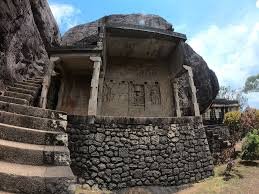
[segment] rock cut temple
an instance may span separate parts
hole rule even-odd
[[[41,98],[42,106],[66,112],[70,114],[87,116],[88,115],[144,117],[170,117],[193,116],[199,116],[199,108],[197,103],[196,92],[193,80],[193,76],[191,67],[184,63],[184,52],[182,44],[186,39],[186,35],[170,31],[133,25],[116,25],[110,24],[98,28],[98,34],[86,39],[80,41],[73,45],[67,45],[49,50],[51,60],[53,64],[50,65],[49,74],[45,77],[44,88]],[[184,79],[185,83],[184,87],[178,83]]]
[[[184,50],[183,45],[186,40],[186,35],[172,31],[138,25],[105,23],[98,26],[97,32],[72,44],[67,43],[59,47],[49,49],[51,63],[44,79],[40,100],[41,107],[66,112],[68,116],[68,144],[72,163],[71,168],[80,184],[97,185],[102,188],[115,189],[140,185],[179,185],[194,182],[213,175],[213,160],[210,152],[197,101],[192,69],[184,59]]]
[[[26,0],[22,1],[1,1],[0,6],[1,10],[0,33],[1,46],[0,51],[0,172],[0,192],[39,194],[57,194],[74,193],[78,184],[112,191],[128,187],[143,186],[176,186],[196,182],[213,175],[213,156],[220,156],[222,150],[217,150],[218,142],[227,146],[228,142],[221,139],[209,127],[206,134],[201,115],[208,107],[217,94],[219,88],[216,75],[207,65],[205,61],[186,43],[186,35],[175,32],[171,24],[161,17],[154,15],[133,14],[125,15],[119,14],[106,16],[90,23],[78,25],[68,30],[61,39],[58,27],[46,0]]]

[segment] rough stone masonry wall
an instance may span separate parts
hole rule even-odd
[[[69,147],[71,154],[72,163],[71,167],[81,184],[97,185],[101,188],[116,189],[130,186],[153,185],[161,185],[165,186],[174,185],[179,185],[194,182],[213,175],[213,162],[207,141],[204,128],[200,117],[166,118],[139,118],[87,117],[69,116],[68,121]]]
[[[226,163],[229,159],[234,157],[235,155],[235,139],[234,141],[233,136],[230,132],[230,130],[227,126],[223,125],[206,125],[205,128],[207,138],[212,156],[213,156],[214,164],[219,164]]]

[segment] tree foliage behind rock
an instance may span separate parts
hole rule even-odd
[[[259,74],[256,74],[258,75],[248,77],[245,83],[244,91],[245,93],[252,92],[259,92]]]
[[[233,100],[237,100],[239,102],[241,110],[243,110],[247,107],[248,99],[245,94],[243,90],[241,89],[233,89],[229,86],[220,86],[220,88],[218,94],[216,98],[221,99]]]
[[[258,129],[259,127],[259,110],[251,108],[246,108],[242,113],[239,111],[234,111],[226,113],[224,119],[224,124],[228,126],[230,131],[230,135],[232,136],[232,142],[236,142],[242,139],[243,138],[250,132],[254,129]]]
[[[251,108],[247,108],[242,114],[241,118],[240,119],[240,123],[243,130],[243,133],[244,135],[253,129],[255,129],[259,128],[259,110]]]

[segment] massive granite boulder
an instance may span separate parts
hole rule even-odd
[[[123,24],[140,25],[167,30],[173,30],[173,26],[164,19],[158,16],[154,15],[131,14],[128,15],[117,14],[115,14],[117,15],[112,15],[103,17],[95,21],[89,23],[76,26],[70,29],[63,35],[62,40],[62,44],[65,45],[72,45],[77,42],[87,37],[92,37],[92,36],[97,34],[98,32],[98,26],[100,26],[104,24],[104,23],[109,24]]]
[[[35,23],[37,26],[39,32],[46,48],[51,47],[59,46],[60,44],[61,38],[58,26],[49,6],[47,0],[30,0],[31,7]]]
[[[98,26],[111,23],[116,24],[122,24],[141,25],[170,31],[174,31],[172,25],[162,18],[158,16],[154,15],[131,14],[129,15],[114,15],[106,16],[93,22],[81,25],[76,26],[67,31],[62,38],[62,45],[71,45],[75,44],[81,40],[87,41],[88,38],[90,41],[94,39],[93,37],[97,35],[98,31]],[[184,44],[185,54],[185,63],[191,66],[193,70],[194,74],[194,80],[197,91],[197,95],[198,101],[200,108],[201,114],[206,110],[218,93],[219,87],[218,81],[216,76],[214,72],[208,68],[208,66],[201,56],[200,56],[186,43]]]
[[[198,54],[186,43],[184,44],[185,54],[185,64],[189,64],[192,68],[194,77],[194,82],[196,87],[197,93],[197,98],[199,105],[201,114],[202,113],[204,113],[209,106],[216,97],[218,93],[219,89],[219,85],[218,80],[216,75],[208,66],[204,59]]]
[[[57,25],[48,5],[47,0],[25,0],[21,1],[13,0],[1,0],[0,3],[0,76],[0,90],[4,89],[6,83],[9,84],[15,80],[21,80],[30,77],[43,75],[49,62],[48,55],[46,51],[47,47],[60,45],[60,37]]]

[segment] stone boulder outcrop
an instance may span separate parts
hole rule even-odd
[[[103,23],[110,24],[108,23],[117,24],[122,24],[141,25],[154,28],[157,28],[170,31],[174,31],[172,25],[162,18],[158,16],[154,15],[131,14],[129,15],[114,15],[106,16],[93,22],[76,26],[70,29],[66,32],[62,38],[62,45],[72,45],[84,39],[85,43],[89,39],[90,42],[98,32],[98,26],[105,24]],[[216,76],[214,72],[210,70],[207,64],[202,57],[197,54],[187,43],[184,44],[185,54],[185,63],[191,66],[193,70],[194,74],[194,80],[197,91],[197,97],[200,108],[201,114],[206,110],[218,93],[219,87],[218,81]]]
[[[6,83],[9,84],[15,80],[20,80],[31,77],[39,76],[43,75],[49,62],[48,55],[46,49],[47,47],[60,45],[60,37],[57,25],[48,5],[47,0],[25,0],[21,1],[13,0],[0,0],[0,7],[1,10],[0,15],[0,90],[4,89]]]
[[[51,47],[59,46],[60,44],[61,38],[58,26],[49,6],[47,0],[30,0],[31,7],[35,23],[36,24],[39,31],[42,39],[46,48]]]
[[[97,34],[98,32],[98,26],[104,25],[105,23],[108,24],[123,24],[140,25],[167,30],[173,30],[173,26],[164,19],[158,16],[154,15],[131,14],[128,15],[117,14],[115,14],[117,15],[112,15],[103,17],[95,21],[88,23],[76,26],[70,29],[63,35],[62,40],[62,44],[65,45],[72,45],[77,42],[87,37],[92,37],[92,36]]]
[[[197,98],[199,105],[201,114],[202,112],[203,114],[215,98],[217,96],[219,89],[219,85],[217,77],[215,73],[210,69],[209,68],[205,60],[191,48],[191,46],[186,43],[184,44],[185,54],[185,64],[189,64],[192,68],[194,76],[194,81],[196,88],[197,94]]]

